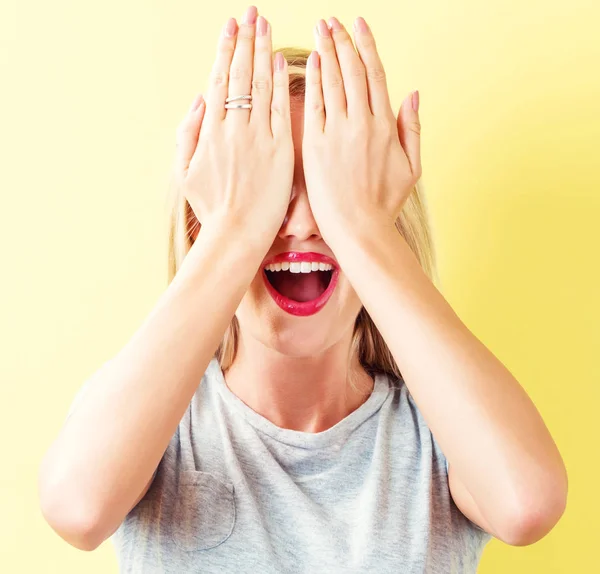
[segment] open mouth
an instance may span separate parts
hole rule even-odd
[[[271,271],[264,269],[269,282],[278,293],[293,301],[302,302],[312,301],[318,299],[326,290],[331,282],[333,274],[333,270],[321,270],[311,271],[307,273],[303,272],[292,272],[289,270]]]
[[[271,263],[263,267],[263,277],[267,291],[277,305],[283,310],[291,315],[304,316],[313,315],[323,308],[335,291],[340,273],[339,269],[332,259],[317,253],[300,254],[291,252],[279,256],[280,261],[276,263]]]

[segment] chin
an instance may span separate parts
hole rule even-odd
[[[269,349],[290,357],[315,357],[321,355],[332,346],[351,335],[357,317],[362,307],[361,303],[356,293],[341,280],[336,291],[318,311],[305,316],[301,316],[286,312],[274,300],[265,287],[263,277],[257,277],[242,299],[236,311],[239,327],[244,339],[254,339]]]
[[[327,350],[336,340],[335,333],[332,332],[331,323],[318,320],[316,315],[310,318],[298,318],[283,314],[267,312],[253,314],[249,317],[240,309],[236,315],[239,323],[240,329],[244,334],[261,343],[265,347],[283,355],[294,357],[318,356]]]

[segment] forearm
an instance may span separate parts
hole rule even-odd
[[[407,386],[441,448],[484,515],[491,524],[504,524],[504,520],[530,511],[534,514],[545,504],[559,503],[566,488],[566,473],[561,456],[538,411],[520,384],[493,354],[469,331],[426,275],[406,242],[394,228],[384,227],[377,233],[366,227],[345,235],[339,234],[340,240],[331,245],[343,270],[384,338],[400,368]]]
[[[120,524],[158,465],[235,311],[261,263],[264,253],[254,248],[247,248],[233,229],[224,229],[223,233],[202,231],[178,273],[142,325],[117,355],[93,375],[94,379],[45,456],[40,472],[40,493],[45,515],[52,526],[68,535],[69,530],[102,532],[106,537]]]

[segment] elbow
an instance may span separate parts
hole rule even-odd
[[[103,538],[99,536],[98,523],[95,513],[89,511],[87,506],[78,502],[73,493],[73,489],[63,483],[57,482],[40,472],[38,478],[38,488],[39,506],[42,516],[51,528],[65,541],[76,548],[86,551],[93,551],[103,542]]]
[[[513,546],[525,546],[533,544],[545,537],[556,525],[566,510],[567,498],[567,493],[566,489],[558,489],[543,496],[538,493],[527,500],[514,512],[504,528],[506,535],[502,540],[506,543]]]
[[[40,501],[40,507],[43,517],[52,529],[64,540],[73,547],[85,551],[93,551],[104,541],[97,535],[96,521],[91,518],[87,514],[76,509],[69,508],[69,505],[57,499],[53,500],[44,499]]]

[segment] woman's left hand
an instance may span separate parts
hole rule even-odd
[[[414,92],[405,99],[396,118],[391,108],[384,69],[376,48],[374,37],[362,18],[356,19],[354,36],[358,53],[347,31],[336,18],[330,18],[330,27],[321,19],[314,30],[318,52],[313,52],[307,64],[302,153],[305,178],[310,205],[322,236],[328,244],[358,226],[393,226],[405,202],[421,175],[420,142],[420,126],[418,114],[418,93]]]

